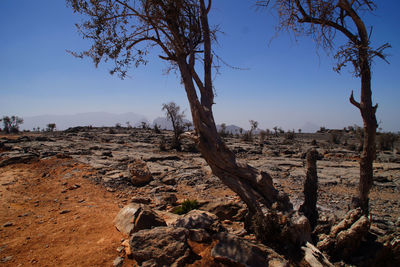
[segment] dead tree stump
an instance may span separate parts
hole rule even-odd
[[[316,205],[317,204],[318,188],[318,184],[317,167],[316,163],[319,156],[318,152],[315,150],[311,150],[307,152],[306,159],[306,179],[304,185],[304,195],[305,199],[303,204],[300,207],[299,211],[303,212],[310,222],[312,229],[316,226],[318,218],[318,213]]]

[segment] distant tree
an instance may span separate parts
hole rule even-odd
[[[150,127],[148,123],[144,121],[141,121],[141,128],[144,129],[149,129]]]
[[[259,133],[259,140],[261,145],[264,145],[264,142],[267,135],[268,134],[267,131],[261,130]]]
[[[249,208],[247,229],[254,232],[261,240],[267,243],[290,241],[293,245],[302,243],[304,237],[310,235],[305,228],[298,227],[299,220],[291,218],[296,215],[287,195],[276,190],[270,175],[247,164],[239,163],[235,155],[226,145],[218,134],[213,113],[214,93],[212,69],[218,58],[213,55],[212,43],[216,38],[217,28],[210,28],[208,20],[208,15],[211,10],[211,0],[162,0],[158,1],[150,0],[133,1],[129,0],[67,0],[68,4],[76,11],[89,18],[77,27],[84,37],[92,42],[91,48],[85,52],[75,55],[80,57],[89,56],[97,66],[102,60],[111,60],[116,64],[111,73],[117,73],[124,78],[130,66],[136,66],[146,63],[146,56],[151,48],[156,46],[161,53],[160,58],[168,62],[171,67],[178,70],[190,105],[195,133],[193,137],[199,150],[213,172],[222,182],[239,195]],[[305,231],[286,231],[294,226]],[[279,212],[270,211],[276,208]]]
[[[184,125],[184,129],[185,127],[186,131],[190,131],[193,126],[193,123],[191,122],[185,122]]]
[[[127,128],[129,129],[133,128],[132,127],[129,121],[127,121],[126,124]]]
[[[9,117],[7,116],[3,116],[2,120],[1,118],[0,121],[4,122],[3,123],[3,131],[8,134],[9,133],[18,133],[19,131],[19,125],[23,123],[24,122],[22,118],[12,115],[14,116]]]
[[[154,131],[156,134],[160,134],[161,133],[160,128],[155,122],[153,129],[154,127]]]
[[[115,128],[121,128],[121,126],[122,128],[121,123],[116,123],[115,126]]]
[[[302,129],[299,128],[298,131],[299,135],[302,131]]]
[[[162,105],[162,110],[164,110],[168,120],[170,120],[172,124],[174,134],[173,143],[173,148],[177,149],[179,152],[181,149],[180,135],[184,132],[184,128],[185,128],[183,120],[185,116],[183,110],[181,113],[180,108],[175,102],[170,102]]]
[[[372,100],[371,77],[371,65],[374,58],[378,57],[386,61],[384,50],[391,47],[387,42],[375,49],[371,45],[372,27],[368,28],[360,15],[373,12],[377,8],[374,0],[274,0],[265,0],[258,3],[266,6],[272,1],[278,12],[280,20],[278,28],[282,30],[292,30],[295,35],[304,34],[312,36],[316,43],[322,46],[328,50],[332,50],[335,46],[337,33],[341,33],[348,42],[343,45],[339,46],[334,57],[338,61],[335,70],[339,72],[350,63],[353,67],[355,76],[361,78],[361,93],[360,102],[355,101],[352,90],[349,100],[360,112],[363,120],[364,130],[363,149],[360,162],[360,173],[358,199],[358,204],[367,215],[369,211],[369,200],[368,196],[373,182],[373,162],[376,156],[376,131],[378,126],[375,113],[379,105],[373,105]]]
[[[275,135],[279,134],[278,133],[278,128],[279,127],[275,126],[273,128]]]
[[[258,126],[258,122],[254,120],[249,120],[250,125],[251,127],[250,132],[252,133],[256,130]]]
[[[393,150],[394,146],[394,144],[397,140],[399,137],[400,136],[393,133],[389,132],[387,133],[379,133],[377,136],[377,146],[381,151],[386,150]]]
[[[219,135],[222,137],[226,137],[227,135],[226,128],[226,124],[224,123],[223,122],[220,126]]]
[[[55,130],[56,126],[56,124],[54,123],[51,123],[47,124],[47,129],[46,130],[50,132],[53,132]]]

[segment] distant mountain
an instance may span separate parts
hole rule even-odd
[[[307,133],[314,133],[320,129],[321,128],[317,125],[310,122],[307,122],[301,127],[302,131],[302,132]]]
[[[122,126],[126,126],[126,122],[129,122],[132,126],[144,121],[148,122],[147,118],[143,115],[137,114],[130,112],[129,113],[117,114],[102,112],[90,112],[88,113],[82,113],[71,115],[44,115],[28,117],[24,117],[24,123],[19,127],[23,130],[31,130],[34,128],[40,127],[42,129],[46,128],[46,125],[50,123],[56,123],[57,130],[64,130],[70,127],[83,126],[87,126],[91,125],[96,127],[107,126],[114,126],[119,122]]]
[[[234,125],[227,125],[225,131],[228,133],[237,134],[241,133],[240,132],[241,127]],[[221,125],[217,125],[217,131],[220,131],[221,129]],[[245,132],[245,130],[242,131]]]

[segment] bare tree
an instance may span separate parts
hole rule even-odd
[[[181,113],[180,109],[180,105],[179,107],[175,102],[170,102],[170,103],[162,105],[162,110],[165,111],[167,118],[171,121],[173,129],[174,135],[173,144],[173,148],[177,149],[179,152],[181,149],[180,135],[184,132],[185,126],[183,120],[185,116],[183,110]]]
[[[84,38],[94,41],[93,45],[88,51],[75,55],[80,57],[89,56],[97,66],[102,60],[113,60],[116,67],[111,71],[125,77],[128,68],[132,64],[136,66],[146,62],[145,57],[151,48],[156,46],[161,50],[160,58],[169,62],[171,66],[179,71],[190,106],[195,132],[194,139],[200,152],[211,168],[214,174],[218,177],[230,188],[239,195],[249,208],[251,219],[248,220],[247,228],[255,232],[259,238],[266,242],[273,243],[276,239],[286,243],[288,239],[294,244],[298,244],[308,238],[310,229],[302,218],[306,220],[304,216],[298,216],[293,211],[287,195],[281,194],[274,188],[271,176],[246,164],[238,162],[234,153],[230,151],[218,134],[213,115],[214,93],[212,74],[213,58],[212,43],[216,35],[216,29],[209,26],[208,15],[211,9],[211,0],[190,0],[142,0],[138,1],[122,0],[100,0],[96,1],[72,0],[66,0],[75,11],[86,15],[89,19],[78,27]]]
[[[360,173],[358,198],[356,204],[362,208],[367,215],[369,211],[368,204],[369,200],[368,195],[373,182],[373,161],[376,156],[376,146],[375,141],[376,137],[377,121],[375,115],[378,105],[373,105],[372,100],[371,77],[371,64],[374,58],[378,57],[386,61],[383,51],[390,46],[387,42],[376,49],[370,46],[371,41],[372,29],[367,27],[360,15],[366,12],[373,12],[376,8],[375,1],[369,0],[279,0],[273,1],[258,1],[262,5],[267,5],[272,2],[274,7],[278,10],[280,20],[278,30],[288,30],[293,31],[295,35],[304,34],[312,36],[316,43],[326,49],[330,50],[334,48],[334,44],[336,33],[341,33],[347,40],[346,44],[339,46],[334,57],[337,59],[337,64],[334,69],[338,72],[349,63],[354,67],[354,76],[361,78],[361,93],[360,102],[355,101],[352,90],[349,101],[359,109],[363,120],[364,128],[363,149],[360,162]]]
[[[250,125],[251,127],[250,132],[252,133],[256,130],[258,126],[258,122],[254,120],[249,120]]]
[[[2,120],[1,118],[0,121],[4,122],[3,123],[3,131],[8,134],[9,133],[18,133],[19,131],[19,125],[23,123],[25,121],[21,118],[13,115],[14,116],[8,117],[10,116],[3,116]]]
[[[54,123],[51,123],[47,124],[47,129],[46,130],[50,132],[53,132],[55,130],[56,126],[56,124]]]

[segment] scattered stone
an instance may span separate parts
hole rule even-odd
[[[7,223],[3,224],[3,227],[9,227],[14,225],[14,223],[12,222],[5,222]]]
[[[128,177],[133,185],[139,186],[144,185],[151,181],[152,179],[152,175],[148,167],[147,166],[146,162],[143,161],[139,159],[135,159],[134,161],[129,164],[128,165]]]
[[[123,265],[124,258],[119,256],[118,257],[114,259],[113,264],[114,267],[119,267]]]
[[[70,210],[69,210],[65,209],[67,210],[63,210],[59,213],[61,214],[65,214],[70,212]]]
[[[80,188],[81,186],[77,184],[74,185],[69,187],[68,190],[74,190]]]
[[[151,203],[151,199],[146,197],[132,197],[131,200],[132,203],[150,204]]]
[[[7,263],[7,262],[12,260],[13,258],[13,256],[7,256],[1,259],[1,263]]]

